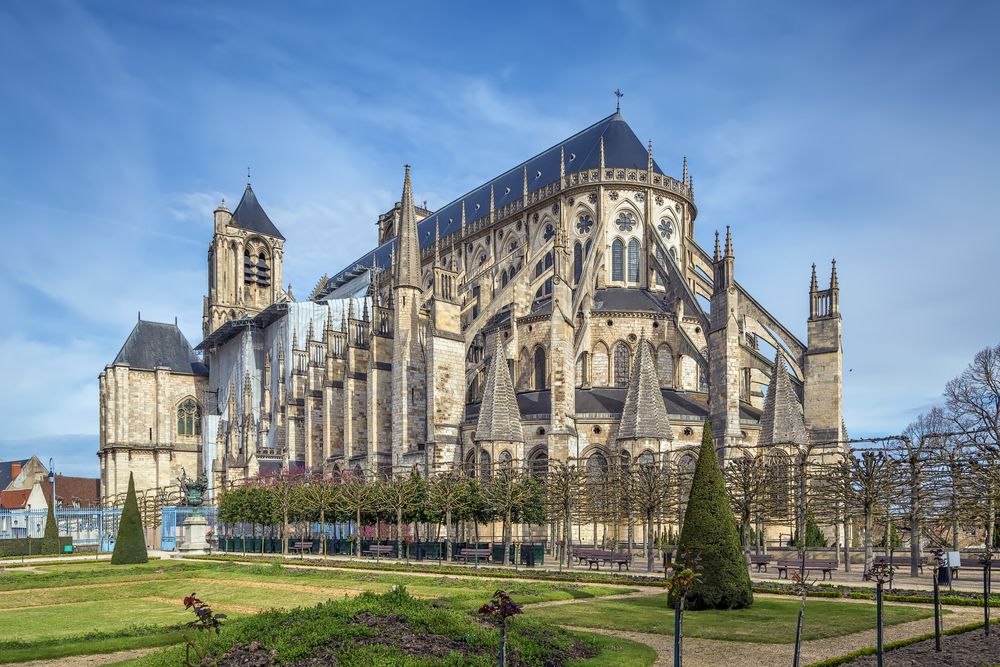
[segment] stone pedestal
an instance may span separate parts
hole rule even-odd
[[[178,550],[181,555],[206,555],[210,553],[210,546],[206,540],[207,523],[204,517],[197,515],[193,515],[186,519],[183,523],[185,531],[185,537]]]

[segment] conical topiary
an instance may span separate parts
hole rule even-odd
[[[60,552],[60,547],[58,535],[58,529],[54,515],[54,496],[53,502],[49,504],[46,525],[41,547],[41,554],[46,555],[58,555]]]
[[[710,424],[706,419],[699,457],[693,478],[677,553],[682,558],[684,554],[701,555],[699,566],[701,583],[695,583],[688,595],[685,605],[690,610],[716,609],[740,609],[750,607],[753,602],[750,577],[741,549],[739,535],[714,446]]]
[[[120,520],[111,562],[113,564],[135,564],[148,562],[148,558],[141,518],[137,503],[132,473],[131,472],[126,500]]]

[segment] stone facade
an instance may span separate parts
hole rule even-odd
[[[766,390],[776,370],[770,350],[782,350],[793,397],[801,406],[807,438],[842,441],[840,321],[836,279],[828,291],[812,290],[807,347],[736,282],[732,234],[711,256],[694,241],[697,209],[685,159],[680,179],[667,176],[617,112],[436,211],[414,205],[408,167],[400,202],[379,218],[379,246],[316,286],[308,300],[298,302],[279,286],[284,241],[248,188],[236,213],[216,209],[202,349],[210,377],[181,379],[154,408],[119,393],[127,380],[136,396],[155,396],[156,374],[142,381],[134,368],[110,366],[102,379],[102,443],[126,443],[102,456],[102,479],[119,480],[123,469],[105,465],[127,455],[149,483],[169,474],[150,456],[161,450],[137,442],[149,419],[162,419],[185,391],[196,397],[203,381],[205,421],[200,444],[169,440],[170,456],[198,454],[215,490],[243,478],[281,469],[338,470],[349,468],[389,475],[417,466],[429,473],[463,465],[472,470],[509,459],[537,467],[549,459],[585,459],[619,452],[676,462],[700,441],[703,421],[710,418],[721,457],[758,443]],[[476,436],[480,415],[495,415],[496,374],[506,366],[522,437]],[[636,430],[636,421],[619,434],[623,413],[666,420],[662,430]],[[134,407],[105,414],[105,397]]]

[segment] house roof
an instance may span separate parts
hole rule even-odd
[[[7,509],[24,509],[31,493],[31,488],[20,490],[6,490],[0,491],[0,507]]]
[[[99,478],[70,477],[57,474],[55,480],[57,501],[62,501],[61,507],[67,508],[74,507],[77,502],[81,508],[98,506],[100,499],[100,482]],[[51,499],[51,485],[46,477],[41,483],[41,487],[47,499]]]
[[[16,463],[19,464],[19,468],[22,469],[29,463],[31,459],[24,459],[26,460],[10,461],[6,461],[0,462],[0,490],[5,490],[12,482],[15,476],[12,472],[12,464]]]
[[[435,240],[435,225],[440,224],[440,237],[444,238],[461,229],[464,207],[466,223],[471,223],[490,213],[491,197],[493,201],[493,209],[497,210],[544,186],[559,180],[562,160],[567,174],[600,167],[600,150],[602,137],[604,146],[604,162],[607,167],[647,169],[649,156],[648,149],[633,132],[618,111],[496,177],[430,214],[416,226],[421,249],[433,244]],[[329,279],[319,292],[324,293],[335,288],[357,273],[358,267],[388,269],[395,243],[393,239],[369,252]],[[660,174],[664,173],[654,160],[653,171]],[[527,188],[525,193],[525,171],[527,175]]]
[[[192,349],[186,338],[176,325],[139,320],[123,347],[115,359],[114,364],[128,363],[133,369],[152,370],[158,367],[165,367],[175,373],[208,376],[208,370]]]
[[[282,239],[284,238],[261,207],[249,183],[242,198],[232,215],[233,224],[243,229]]]

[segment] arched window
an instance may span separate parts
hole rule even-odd
[[[508,275],[506,271],[502,271],[501,274],[501,289],[507,286],[508,282]]]
[[[612,243],[612,281],[624,281],[624,244],[621,240],[617,239]]]
[[[628,347],[623,343],[618,343],[614,352],[614,385],[617,387],[628,387],[629,381],[629,367],[630,355]]]
[[[187,399],[178,407],[178,435],[201,436],[201,414],[200,407],[191,399]]]
[[[534,356],[534,368],[535,390],[540,391],[546,389],[546,361],[544,348],[537,347]]]
[[[659,247],[657,247],[655,252],[655,256],[660,265],[665,271],[666,264],[665,257],[663,253]],[[656,276],[656,284],[660,286],[664,286],[663,279],[657,271]]]
[[[485,450],[481,450],[480,455],[480,473],[483,478],[487,478],[491,477],[491,468],[490,470],[491,461],[489,453]]]
[[[628,245],[628,281],[634,283],[638,283],[640,274],[640,247],[637,239],[631,239]]]
[[[547,453],[543,451],[533,455],[529,463],[529,473],[534,480],[541,481],[546,477],[548,470],[548,460]]]
[[[502,450],[498,458],[498,463],[501,468],[510,468],[512,460],[512,455],[509,450]]]
[[[582,274],[583,256],[583,250],[582,245],[577,241],[574,246],[574,284],[579,283]]]
[[[773,450],[766,455],[767,475],[767,497],[773,517],[776,521],[781,521],[789,516],[791,457],[779,450]]]
[[[553,256],[551,250],[550,252],[546,254],[544,260],[546,269],[551,267],[553,263]]]
[[[644,450],[637,459],[637,463],[642,467],[649,467],[653,466],[655,462],[655,458],[653,452],[650,450]]]
[[[536,265],[535,270],[535,278],[540,277],[544,270],[544,265],[543,261],[539,261]]]
[[[608,466],[607,460],[602,454],[595,452],[588,457],[587,464],[587,471],[589,474],[597,476],[606,473]]]
[[[589,256],[589,253],[593,242],[592,239],[587,241],[584,250],[584,257]]]

